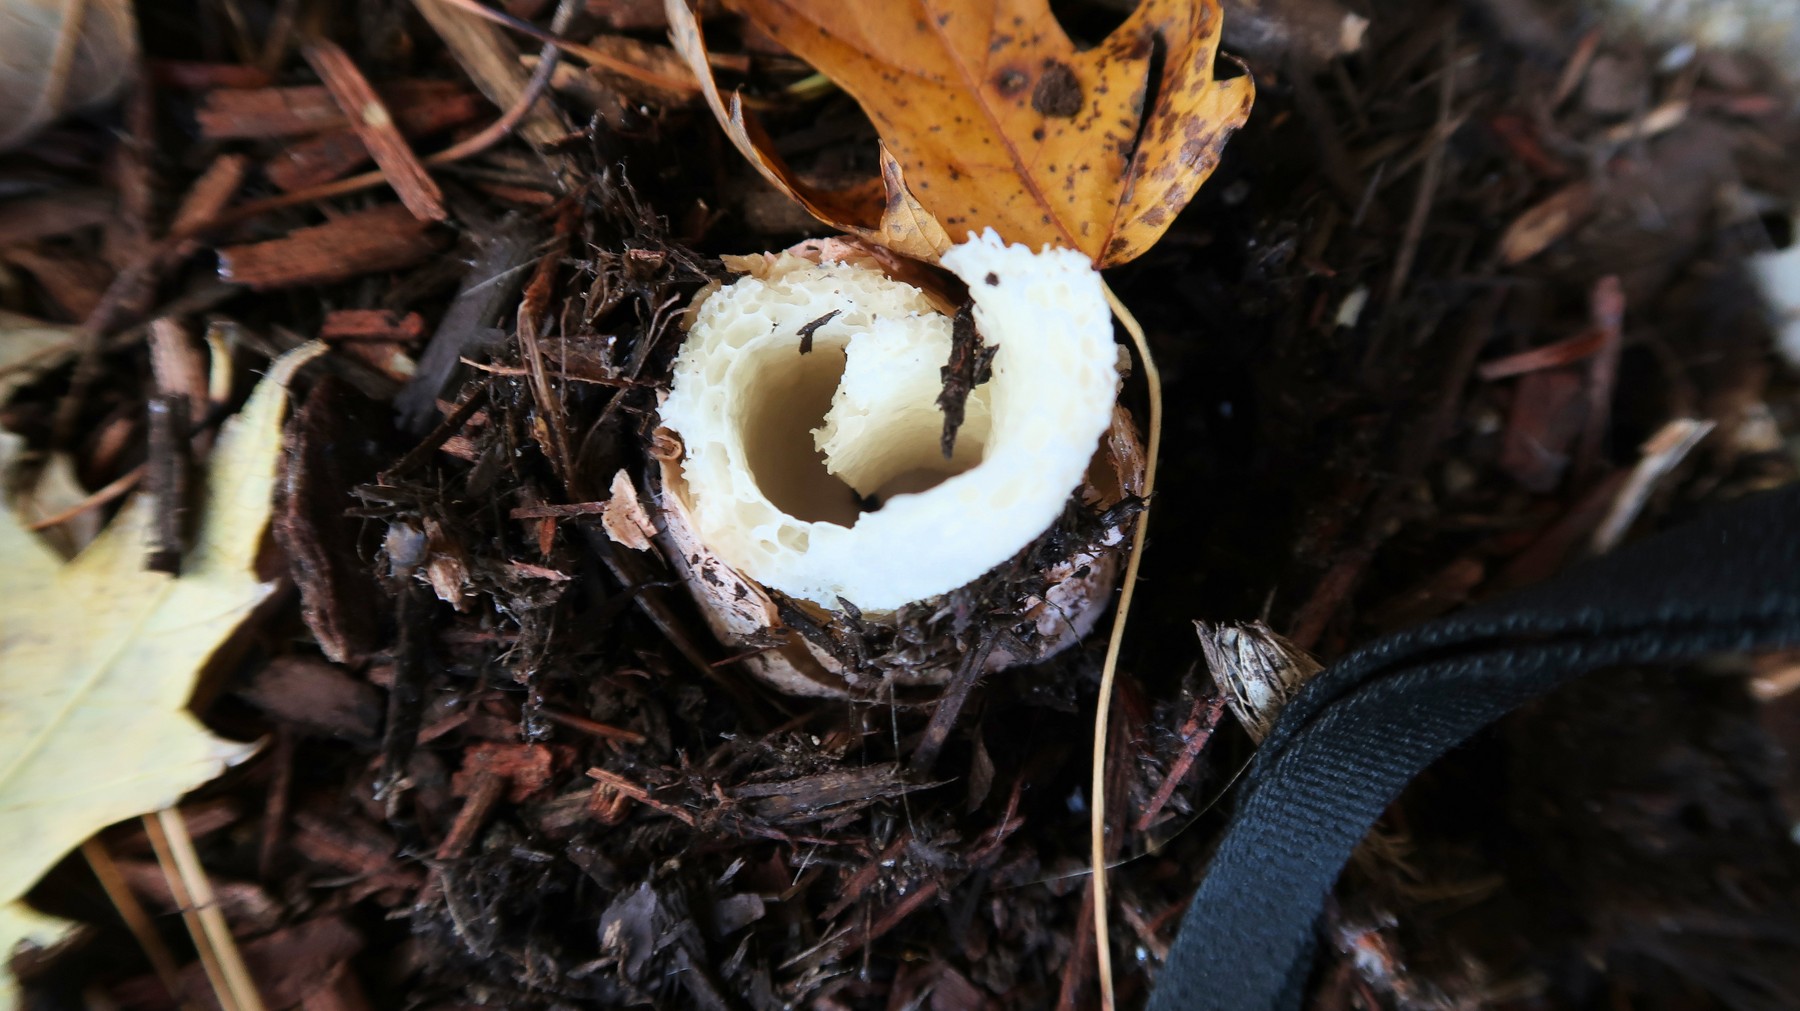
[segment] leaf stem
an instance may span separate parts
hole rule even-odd
[[[187,880],[176,859],[163,823],[157,814],[146,814],[141,817],[148,839],[170,888],[171,895],[194,943],[196,954],[222,1011],[242,1011],[233,994],[216,952],[199,917],[199,903],[187,887]]]
[[[215,964],[208,967],[216,990],[223,986],[219,994],[223,1005],[245,1011],[265,1011],[265,1006],[244,962],[240,949],[219,907],[208,877],[201,864],[183,816],[178,808],[171,807],[143,817],[160,860],[166,855],[174,865],[178,873],[171,883],[178,882],[188,897],[194,916],[189,929],[197,922],[202,934],[196,938],[198,948],[211,950]],[[163,846],[155,847],[159,835]]]
[[[174,1004],[183,1011],[195,1011],[194,1005],[184,995],[176,963],[170,951],[158,933],[149,915],[130,888],[102,839],[96,835],[82,844],[81,852],[128,929],[141,948]]]
[[[1149,427],[1145,472],[1141,495],[1147,506],[1137,520],[1103,666],[1095,716],[1090,815],[1090,859],[1093,877],[1093,915],[1098,978],[1104,1011],[1113,1011],[1115,1004],[1108,922],[1105,793],[1107,740],[1118,662],[1142,559],[1159,458],[1163,423],[1163,403],[1161,379],[1140,323],[1103,280],[1103,288],[1111,310],[1128,333],[1139,356],[1148,391]]]

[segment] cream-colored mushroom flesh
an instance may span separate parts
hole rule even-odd
[[[1004,246],[991,232],[949,250],[941,262],[969,286],[977,329],[987,344],[998,346],[990,379],[970,394],[952,460],[942,456],[941,370],[950,358],[953,325],[918,289],[869,267],[839,263],[817,264],[788,254],[705,297],[694,313],[660,418],[683,442],[682,489],[700,537],[722,559],[765,586],[833,608],[844,599],[867,611],[888,611],[962,587],[1005,561],[1050,527],[1081,480],[1111,415],[1118,385],[1117,354],[1099,275],[1079,252]],[[802,330],[811,327],[811,351],[801,354]]]

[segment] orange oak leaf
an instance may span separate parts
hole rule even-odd
[[[1153,245],[1215,167],[1226,139],[1248,116],[1255,91],[1248,75],[1222,80],[1213,76],[1221,19],[1218,0],[1143,0],[1125,22],[1095,48],[1078,51],[1042,0],[888,0],[855,4],[838,0],[725,0],[725,4],[833,79],[864,107],[920,204],[952,235],[991,226],[1009,241],[1074,247],[1105,267],[1129,261]],[[750,136],[761,152],[739,106],[720,119]]]
[[[934,217],[921,206],[906,186],[900,166],[884,144],[881,151],[881,180],[844,190],[828,190],[810,185],[798,177],[775,152],[773,144],[757,121],[747,116],[737,93],[724,99],[712,74],[700,26],[684,0],[665,0],[673,44],[699,80],[704,98],[734,145],[769,182],[801,204],[812,216],[842,231],[918,259],[933,261],[953,243]]]

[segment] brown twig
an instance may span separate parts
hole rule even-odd
[[[132,490],[142,478],[146,468],[140,464],[117,479],[78,502],[57,513],[30,523],[26,528],[35,532],[44,530],[67,522],[86,512],[116,499]]]
[[[563,401],[553,390],[539,339],[539,323],[547,314],[552,284],[575,225],[574,215],[566,212],[558,221],[555,243],[540,259],[525,290],[516,314],[516,332],[538,416],[546,421],[540,441],[549,443],[540,447],[567,489],[578,494]]]
[[[657,811],[675,818],[690,827],[696,826],[696,819],[691,813],[678,806],[659,801],[652,796],[647,788],[602,768],[595,767],[587,770],[587,776]]]
[[[450,829],[436,852],[436,859],[443,861],[459,859],[465,854],[475,835],[485,823],[507,786],[505,778],[491,770],[483,769],[477,773],[476,780]]]
[[[999,636],[995,631],[982,631],[974,647],[964,654],[962,661],[937,703],[925,731],[913,753],[910,767],[915,774],[924,775],[931,771],[974,685],[985,671],[987,660]]]
[[[1424,162],[1414,200],[1388,282],[1385,303],[1387,310],[1384,319],[1397,319],[1395,311],[1409,280],[1430,212],[1438,191],[1449,140],[1441,128],[1452,119],[1455,91],[1455,69],[1456,37],[1454,21],[1444,27],[1443,47],[1444,52],[1437,112],[1437,124],[1428,141],[1430,147]],[[1365,368],[1374,365],[1385,345],[1382,328],[1370,343],[1364,359]]]
[[[184,545],[184,521],[188,493],[190,405],[187,395],[176,393],[152,397],[148,403],[146,481],[152,513],[145,568],[150,571],[179,575]]]
[[[1623,341],[1622,334],[1625,299],[1620,279],[1610,274],[1596,282],[1591,297],[1592,328],[1602,339],[1597,351],[1589,361],[1586,394],[1586,416],[1573,461],[1573,477],[1579,484],[1592,480],[1600,464],[1609,425],[1612,402]]]
[[[556,50],[579,57],[593,66],[636,80],[653,87],[681,94],[698,93],[699,85],[695,79],[670,77],[544,30],[531,23],[486,6],[474,0],[434,0],[439,3],[459,9],[526,36]]]
[[[444,149],[424,157],[424,164],[434,166],[451,164],[480,153],[507,137],[543,95],[556,62],[553,49],[540,63],[517,102],[507,108],[499,118],[477,133]],[[269,211],[307,204],[320,200],[362,191],[388,181],[384,173],[376,171],[347,178],[312,188],[293,192],[242,205],[220,216],[210,223],[210,227],[224,226],[255,218]]]
[[[122,919],[151,964],[153,971],[170,996],[183,1011],[193,1011],[193,1004],[185,998],[175,960],[156,929],[149,915],[130,888],[104,843],[96,836],[82,843],[81,852]]]
[[[350,126],[374,159],[383,175],[409,210],[421,220],[444,221],[448,216],[441,191],[400,133],[388,108],[342,48],[329,40],[320,39],[302,47],[302,53],[347,118]]]
[[[157,814],[142,816],[147,837],[168,882],[171,894],[195,945],[197,957],[223,1011],[246,1011],[236,1000],[216,951],[209,941],[209,934],[201,921],[197,900],[189,888],[185,871],[176,858],[164,824]]]
[[[1077,1011],[1082,988],[1086,982],[1089,968],[1092,964],[1095,936],[1093,932],[1077,930],[1073,942],[1073,947],[1064,966],[1059,986],[1056,1011]],[[1091,877],[1084,885],[1082,901],[1078,915],[1077,923],[1088,922],[1094,915],[1094,882]]]
[[[1146,832],[1187,775],[1198,755],[1204,749],[1220,722],[1225,705],[1225,697],[1221,694],[1211,698],[1197,697],[1192,711],[1180,730],[1183,748],[1156,792],[1134,825],[1134,831],[1141,833]]]
[[[639,744],[645,743],[647,739],[644,734],[547,708],[540,711],[543,716],[550,721],[574,730],[594,736]]]
[[[1590,329],[1573,337],[1482,363],[1477,371],[1480,378],[1490,382],[1569,364],[1589,358],[1601,349],[1610,338],[1605,331]]]

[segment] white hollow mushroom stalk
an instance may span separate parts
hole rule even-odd
[[[739,573],[769,588],[835,610],[843,601],[876,615],[956,590],[1010,559],[1053,525],[1085,475],[1113,415],[1119,381],[1118,356],[1099,274],[1080,252],[1006,246],[990,231],[948,251],[940,262],[968,285],[976,327],[987,345],[997,345],[991,380],[972,390],[952,460],[941,453],[942,412],[936,404],[952,345],[952,323],[920,289],[866,265],[808,261],[789,254],[705,297],[694,313],[660,421],[682,441],[680,504],[700,542]],[[799,350],[810,325],[811,351]]]

